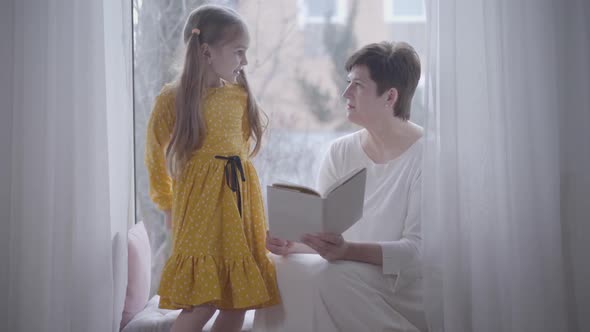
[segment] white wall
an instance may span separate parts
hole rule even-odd
[[[0,294],[7,294],[8,276],[8,264],[9,234],[8,230],[10,210],[11,159],[11,147],[12,143],[11,139],[13,96],[13,18],[14,0],[3,0],[0,15],[0,49],[0,161],[0,267]],[[8,310],[4,310],[3,306],[8,305],[5,301],[0,301],[0,322],[7,322],[6,316]]]

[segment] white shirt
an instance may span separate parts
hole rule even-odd
[[[318,189],[322,192],[336,181],[356,168],[367,167],[367,180],[366,184],[363,217],[342,235],[347,241],[358,242],[377,242],[381,245],[383,254],[383,274],[397,274],[396,288],[421,277],[421,215],[419,210],[421,195],[421,173],[423,138],[417,141],[398,157],[384,164],[377,164],[368,157],[361,145],[361,130],[342,137],[333,142],[321,165],[318,180]]]

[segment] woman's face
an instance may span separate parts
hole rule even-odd
[[[393,116],[393,104],[395,100],[391,101],[392,93],[391,89],[379,96],[377,92],[377,83],[371,79],[368,67],[364,65],[356,65],[351,68],[348,77],[349,84],[342,95],[346,100],[347,117],[351,122],[364,127],[369,124],[381,121],[384,116]]]

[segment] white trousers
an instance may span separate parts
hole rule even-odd
[[[395,276],[383,274],[381,267],[368,264],[346,261],[328,262],[317,255],[294,255],[287,257],[272,256],[276,265],[278,282],[282,300],[281,305],[256,311],[253,330],[261,332],[288,332],[375,331],[400,331],[417,332],[426,330],[422,300],[421,279],[394,292],[393,288]]]

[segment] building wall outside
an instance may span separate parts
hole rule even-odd
[[[334,100],[338,100],[342,91],[335,85],[332,72],[335,67],[326,52],[306,54],[306,50],[316,44],[317,49],[323,50],[323,23],[311,23],[301,27],[298,23],[299,16],[298,1],[292,0],[241,1],[237,9],[245,18],[250,28],[251,36],[251,48],[249,52],[249,63],[247,71],[254,90],[266,112],[270,115],[272,128],[307,130],[332,130],[345,120],[344,104],[340,104],[341,109],[334,110],[336,114],[333,121],[322,123],[309,111],[310,105],[306,105],[301,89],[296,80],[299,73],[329,92]],[[357,14],[353,29],[357,44],[356,50],[366,44],[385,40],[394,41],[407,41],[419,52],[422,64],[422,73],[426,72],[426,29],[425,22],[417,23],[387,23],[384,18],[384,0],[363,0],[358,2]],[[353,0],[344,1],[349,9],[349,15]],[[308,39],[312,39],[312,46],[306,45]]]

